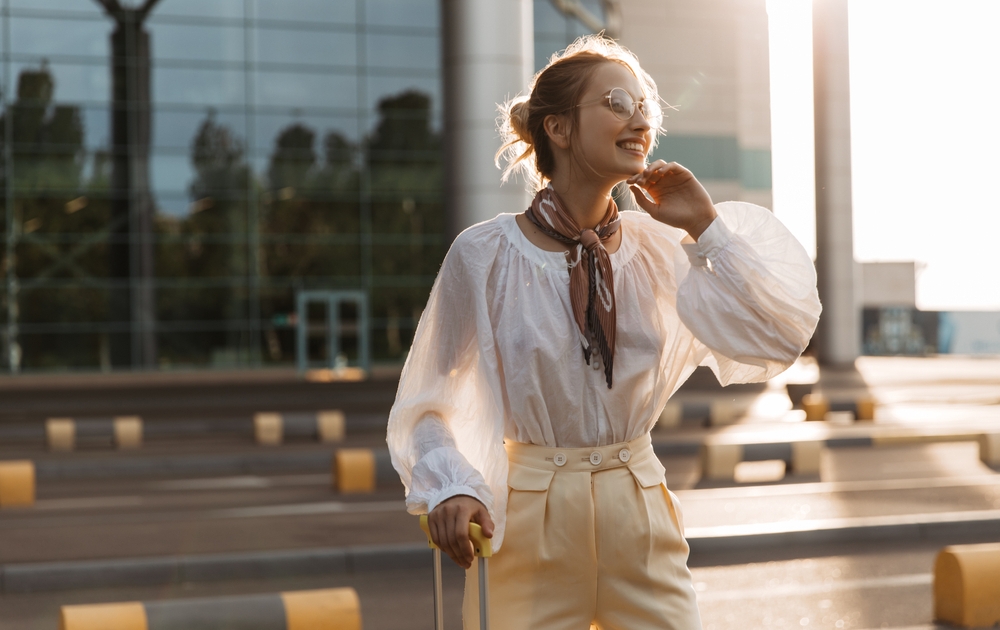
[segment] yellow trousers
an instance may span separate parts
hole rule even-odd
[[[665,485],[663,467],[654,455],[648,434],[630,442],[587,449],[551,448],[519,443],[506,444],[510,464],[507,527],[503,547],[489,560],[490,630],[586,630],[593,627],[602,630],[700,630],[701,624],[687,559],[690,550],[684,538],[679,504]],[[479,630],[478,576],[475,565],[467,572],[463,613],[465,630]]]

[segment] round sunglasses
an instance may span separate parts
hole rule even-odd
[[[662,120],[663,110],[655,100],[644,99],[637,102],[625,89],[616,87],[610,90],[608,94],[597,99],[580,103],[574,107],[580,107],[600,103],[607,99],[608,106],[618,119],[626,121],[633,117],[637,106],[653,128],[658,128]]]

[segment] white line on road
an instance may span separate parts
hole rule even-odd
[[[88,509],[138,506],[144,503],[142,497],[136,496],[112,496],[106,497],[65,498],[61,499],[41,499],[36,501],[32,509],[36,510]]]
[[[695,584],[699,602],[724,601],[742,599],[757,599],[813,595],[840,591],[879,588],[894,588],[931,585],[933,581],[933,574],[923,573],[832,581],[827,582],[786,585],[762,588],[725,590],[721,591],[699,590],[699,587],[704,588],[704,583]]]
[[[687,539],[710,539],[718,537],[776,534],[824,530],[933,524],[937,523],[972,522],[1000,520],[1000,510],[975,510],[932,513],[817,519],[805,519],[794,521],[783,521],[721,526],[687,527],[685,531]]]
[[[235,508],[215,510],[208,513],[209,518],[246,518],[344,513],[367,513],[390,512],[396,511],[405,512],[405,502],[396,501],[342,502],[328,502]]]
[[[714,500],[728,498],[753,498],[779,496],[788,496],[845,492],[876,491],[981,486],[1000,486],[1000,474],[967,476],[928,478],[805,483],[763,486],[745,486],[724,488],[676,490],[675,494],[683,501],[692,500]]]

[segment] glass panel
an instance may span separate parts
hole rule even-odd
[[[370,111],[377,112],[380,101],[387,98],[396,98],[405,93],[414,91],[429,99],[431,111],[440,108],[442,89],[441,79],[437,77],[418,77],[412,76],[404,77],[369,76],[368,81],[368,105]]]
[[[367,64],[372,67],[413,68],[431,70],[439,70],[441,61],[440,38],[431,36],[411,36],[376,34],[372,33],[366,36],[367,56]]]
[[[195,177],[195,172],[189,157],[185,155],[154,153],[150,159],[150,178],[151,186],[157,199],[159,211],[167,214],[178,215],[186,213],[188,204],[183,202],[178,203]]]
[[[226,18],[243,18],[243,0],[163,0],[155,7],[152,19],[156,16],[180,16]]]
[[[18,337],[22,350],[22,369],[26,371],[39,370],[94,369],[101,368],[101,335],[97,333],[82,333],[70,332],[58,333],[48,332],[41,334],[26,334],[22,332]]]
[[[229,26],[164,23],[151,22],[149,26],[151,51],[155,60],[204,60],[234,62],[242,62],[244,58],[244,32],[242,28]]]
[[[65,0],[8,0],[13,14],[17,14],[17,9],[31,9],[33,13],[42,12],[51,12],[55,15],[61,14],[64,15],[70,12],[76,15],[92,13],[96,16],[103,16],[103,11],[97,3],[76,2],[68,4]]]
[[[311,22],[325,22],[354,23],[356,2],[345,0],[334,1],[326,0],[296,0],[292,2],[277,2],[273,0],[258,0],[254,3],[257,19],[266,20],[285,20]]]
[[[46,63],[40,58],[37,63],[10,62],[12,76],[16,90],[21,88],[22,75],[35,75],[39,73],[47,73],[52,82],[51,99],[58,102],[93,103],[105,103],[109,101],[111,86],[107,60],[74,64]]]
[[[154,150],[158,148],[168,148],[181,151],[190,156],[193,149],[193,144],[200,130],[210,121],[215,127],[224,129],[228,137],[225,144],[234,144],[245,148],[246,117],[241,110],[235,111],[231,108],[217,110],[210,107],[203,110],[160,108],[154,111],[152,119],[153,131],[152,138]]]
[[[412,28],[419,27],[438,29],[440,24],[439,9],[439,3],[435,0],[365,0],[365,13],[366,23],[374,25],[400,26]]]
[[[154,66],[152,73],[152,98],[155,103],[178,103],[209,106],[210,105],[242,104],[245,100],[244,72],[237,70],[231,70],[200,68],[175,68]]]
[[[22,17],[11,17],[11,53],[33,54],[47,57],[68,55],[73,56],[94,57],[106,64],[110,49],[109,38],[114,26],[112,21],[97,14],[93,20],[70,20],[46,18],[42,19]]]
[[[284,28],[258,28],[255,33],[256,61],[264,63],[275,63],[332,66],[351,66],[356,64],[356,37],[353,32],[313,30],[296,30]]]
[[[317,159],[327,159],[332,151],[337,155],[335,161],[340,162],[354,158],[354,152],[358,139],[358,130],[357,119],[352,116],[334,117],[303,114],[295,117],[284,114],[276,115],[257,115],[254,121],[255,153],[270,158],[276,148],[280,134],[293,124],[300,124],[314,131],[316,140],[315,149],[319,154]],[[345,151],[351,154],[346,156]],[[331,138],[332,133],[336,138]]]
[[[257,76],[257,104],[268,106],[301,107],[330,107],[353,108],[357,107],[357,78],[353,75],[337,75],[325,73],[260,72]]]

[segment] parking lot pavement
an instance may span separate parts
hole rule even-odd
[[[932,567],[939,545],[923,543],[917,545],[879,542],[758,550],[699,555],[691,558],[694,586],[697,592],[705,630],[782,630],[808,628],[827,630],[863,630],[882,628],[914,630],[932,629]],[[430,567],[403,570],[385,570],[346,575],[199,584],[176,584],[165,587],[79,590],[66,592],[0,596],[0,616],[5,630],[56,630],[59,605],[124,601],[148,601],[351,586],[359,592],[365,630],[429,630],[433,628]],[[447,628],[461,628],[460,611],[463,577],[461,570],[444,560],[446,623]],[[971,538],[957,542],[978,542]]]

